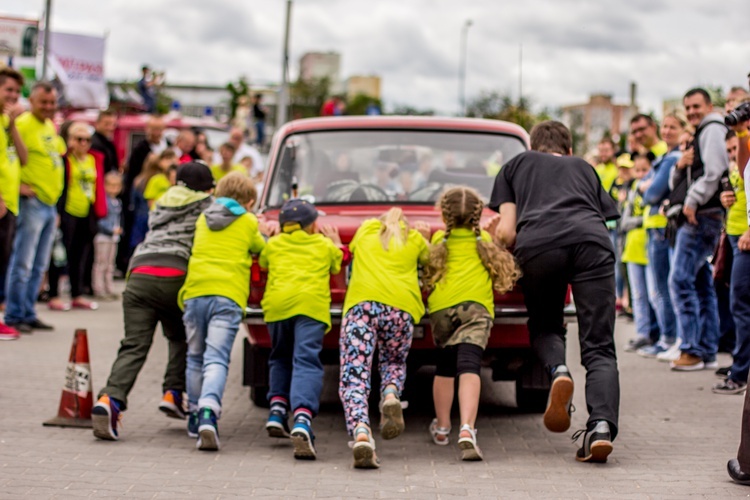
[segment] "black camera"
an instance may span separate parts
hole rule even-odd
[[[750,120],[750,102],[745,102],[736,107],[734,110],[725,117],[725,124],[729,126],[734,126],[740,123],[745,121]]]

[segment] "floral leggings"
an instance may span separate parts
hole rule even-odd
[[[371,370],[376,344],[379,352],[379,369],[381,377],[381,392],[389,385],[395,385],[399,393],[403,390],[406,374],[406,360],[412,341],[414,327],[412,315],[394,307],[377,302],[368,301],[359,303],[348,311],[342,323],[340,342],[341,363],[339,395],[344,408],[348,433],[352,435],[357,424],[362,423],[370,426],[369,416],[368,399],[371,388]]]

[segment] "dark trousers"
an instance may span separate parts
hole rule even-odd
[[[322,390],[324,371],[320,356],[326,324],[303,315],[299,315],[280,321],[267,323],[272,342],[272,348],[269,359],[269,401],[274,397],[282,397],[289,401],[292,410],[303,408],[309,410],[314,416],[318,414],[320,395]]]
[[[619,378],[614,339],[615,305],[615,278],[614,274],[615,258],[611,251],[593,243],[584,243],[545,251],[522,264],[523,277],[521,283],[529,316],[528,326],[532,345],[536,355],[549,369],[566,363],[565,348],[564,304],[568,285],[572,286],[577,314],[582,365],[586,368],[586,399],[589,416],[588,425],[600,419],[609,422],[613,439],[617,433],[620,395]]]
[[[177,303],[178,293],[184,282],[185,277],[164,278],[138,274],[130,274],[123,296],[123,307],[125,334],[105,387],[100,391],[99,396],[106,394],[122,403],[122,409],[127,408],[127,397],[137,377],[145,362],[152,343],[157,324],[161,322],[163,333],[169,344],[168,362],[162,387],[163,391],[171,389],[181,392],[185,391],[186,361],[187,347],[185,330],[182,318],[182,313]]]
[[[740,443],[737,458],[740,465],[740,469],[744,472],[750,471],[750,391],[746,391],[745,393],[742,417]]]
[[[95,234],[95,226],[91,215],[86,217],[75,217],[63,212],[60,216],[60,224],[63,242],[67,255],[67,266],[71,292],[71,297],[75,298],[83,295],[84,278],[86,273],[86,267],[93,249],[93,241]],[[65,272],[64,268],[56,267],[53,260],[50,265],[48,274],[49,282],[49,297],[53,298],[59,296],[58,287],[60,278]]]
[[[0,220],[0,303],[4,303],[5,299],[5,287],[7,270],[12,253],[13,245],[16,229],[16,215],[8,211],[6,215]]]

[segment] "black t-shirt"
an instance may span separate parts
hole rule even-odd
[[[489,206],[497,212],[503,203],[515,203],[517,212],[517,235],[514,253],[520,264],[546,250],[586,242],[597,243],[612,253],[613,251],[605,221],[620,218],[616,206],[610,195],[605,192],[593,167],[580,158],[529,151],[517,156],[504,165],[496,178]]]
[[[256,120],[261,121],[265,120],[266,116],[266,114],[263,108],[258,104],[254,104],[253,107],[253,115]]]

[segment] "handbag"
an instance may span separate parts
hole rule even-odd
[[[733,260],[733,251],[727,233],[723,230],[715,250],[712,258],[713,270],[713,277],[715,285],[721,285],[729,287]]]

